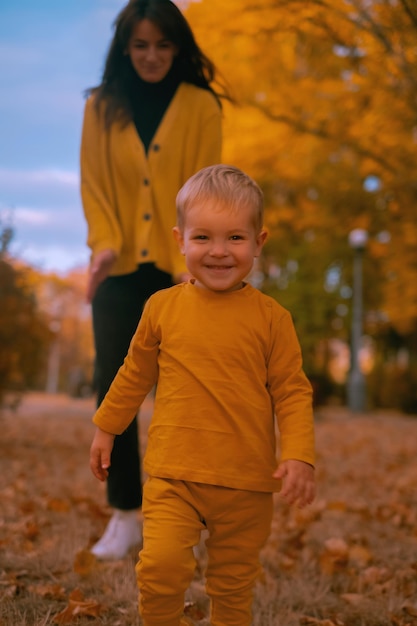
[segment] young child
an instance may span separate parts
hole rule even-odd
[[[211,600],[211,626],[250,626],[252,618],[253,587],[260,571],[259,552],[269,535],[272,515],[272,493],[278,490],[288,503],[302,507],[312,502],[315,494],[314,469],[314,435],[311,387],[303,372],[301,352],[290,314],[271,298],[244,282],[265,241],[262,193],[257,184],[241,170],[224,164],[204,168],[187,181],[177,196],[177,225],[173,231],[193,279],[150,296],[124,363],[93,420],[97,428],[91,448],[90,466],[97,479],[106,480],[114,438],[123,432],[152,387],[157,383],[154,411],[149,430],[144,466],[147,473],[143,499],[143,544],[136,570],[139,589],[139,608],[144,626],[182,626],[189,623],[182,614],[185,592],[193,578],[195,567],[193,548],[199,541],[201,530],[207,529],[207,592]],[[274,415],[279,428],[280,458],[277,466]]]

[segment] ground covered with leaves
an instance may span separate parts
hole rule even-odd
[[[262,554],[264,574],[256,589],[253,626],[417,626],[417,418],[388,413],[352,415],[345,408],[327,408],[316,411],[318,461],[317,465],[318,495],[315,504],[303,511],[289,509],[277,498],[270,538]],[[93,429],[91,421],[95,400],[29,394],[15,412],[6,410],[0,416],[0,626],[45,626],[58,624],[118,626],[138,626],[136,584],[134,575],[135,551],[124,560],[111,563],[98,563],[87,549],[101,535],[109,516],[103,487],[89,474],[88,453]],[[202,543],[199,549],[200,561],[193,584],[187,593],[185,610],[197,626],[208,626],[208,602],[204,592],[205,551]],[[141,428],[144,444],[152,403],[149,398],[141,415]]]

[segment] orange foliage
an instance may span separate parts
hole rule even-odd
[[[203,0],[189,3],[187,15],[203,48],[212,58],[230,85],[239,106],[224,104],[225,145],[223,159],[241,167],[257,178],[266,192],[268,226],[276,240],[277,258],[285,235],[282,223],[289,224],[298,241],[308,229],[331,233],[331,241],[315,254],[337,258],[350,230],[359,227],[368,228],[371,241],[382,231],[391,234],[381,263],[374,267],[374,284],[384,284],[380,294],[370,286],[380,307],[398,331],[407,335],[417,328],[417,226],[415,173],[417,77],[417,5],[412,2],[388,2],[381,0],[366,3],[359,0],[260,0],[255,3],[250,0]],[[368,176],[375,176],[380,186],[370,193],[362,185]]]

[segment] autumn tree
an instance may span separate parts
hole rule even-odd
[[[8,220],[3,218],[0,223],[0,406],[6,394],[18,398],[20,393],[28,389],[38,389],[54,392],[68,392],[78,395],[92,391],[94,351],[91,324],[91,311],[85,300],[87,274],[85,269],[75,269],[64,276],[51,272],[44,273],[14,258],[9,252],[9,245],[13,238],[14,231]]]
[[[44,388],[51,392],[68,392],[74,395],[81,395],[91,389],[93,384],[93,371],[94,351],[91,324],[91,310],[85,299],[87,273],[85,268],[71,270],[63,276],[53,272],[37,273],[36,278],[36,291],[40,308],[49,321],[49,326],[51,330],[51,341],[48,348],[48,363],[44,375]]]
[[[11,394],[13,402],[17,401],[20,393],[25,389],[36,384],[38,372],[43,366],[45,355],[45,348],[49,339],[49,331],[47,321],[39,310],[35,293],[30,282],[30,275],[27,269],[11,257],[8,253],[8,245],[13,235],[12,229],[0,225],[2,246],[0,256],[0,406],[2,405],[7,394]]]
[[[417,219],[415,209],[417,190],[414,169],[417,130],[417,4],[410,0],[260,0],[254,4],[251,0],[203,0],[188,5],[187,15],[202,46],[214,60],[232,88],[238,106],[225,105],[224,125],[225,145],[223,159],[241,167],[256,178],[265,192],[267,225],[270,235],[265,251],[265,289],[291,308],[307,355],[308,368],[314,369],[314,349],[327,337],[349,338],[352,252],[347,245],[348,235],[353,228],[366,228],[370,237],[365,262],[365,330],[388,341],[387,320],[394,333],[402,335],[409,346],[417,330]]]

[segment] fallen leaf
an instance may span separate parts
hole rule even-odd
[[[0,589],[0,601],[7,599],[14,598],[17,594],[18,586],[16,585],[11,585]]]
[[[300,624],[304,626],[344,626],[344,624],[338,620],[337,623],[329,619],[320,619],[307,616],[302,616],[300,619]]]
[[[360,578],[361,582],[367,585],[374,585],[384,583],[389,580],[392,576],[390,572],[387,568],[381,567],[372,566],[367,568],[361,573]]]
[[[187,602],[184,607],[184,614],[186,615],[192,619],[198,621],[203,619],[207,616],[205,614],[195,603],[191,602]]]
[[[348,554],[349,560],[357,565],[361,566],[365,566],[369,564],[369,563],[373,558],[371,551],[365,546],[355,544],[349,548]]]
[[[75,556],[73,568],[76,573],[83,577],[90,575],[95,568],[97,563],[96,557],[88,550],[80,550]]]
[[[348,545],[344,539],[338,538],[329,538],[324,544],[326,551],[335,556],[338,556],[344,558],[348,557],[349,550]]]
[[[67,607],[62,611],[53,617],[53,622],[59,624],[70,624],[74,617],[82,616],[99,617],[102,611],[101,605],[95,601],[90,599],[84,601],[84,597],[80,590],[76,589],[70,595]]]
[[[21,586],[18,580],[18,576],[14,574],[8,574],[2,571],[0,574],[0,601],[7,599],[14,598],[18,593]]]
[[[402,605],[402,611],[414,617],[417,617],[417,603],[411,604],[410,603],[406,603]]]
[[[357,606],[361,604],[365,600],[365,596],[361,595],[362,594],[348,593],[344,593],[346,594],[341,594],[340,597],[348,603],[353,606]]]
[[[39,535],[39,527],[37,523],[35,522],[28,521],[25,527],[24,534],[27,539],[32,541],[34,539]]]
[[[320,556],[319,561],[322,572],[327,575],[332,575],[335,571],[342,570],[347,566],[348,562],[349,549],[347,544],[342,538],[330,538],[324,542],[324,550]]]
[[[63,587],[57,584],[53,584],[49,585],[31,585],[28,587],[28,591],[35,594],[40,596],[40,597],[57,600],[65,599],[66,595]]]
[[[67,512],[69,511],[71,507],[70,503],[66,500],[58,498],[50,498],[47,503],[47,509],[56,512]]]
[[[327,503],[327,509],[330,510],[345,512],[347,508],[346,502],[340,501],[333,501]]]
[[[279,562],[280,567],[284,570],[288,571],[295,568],[297,561],[296,559],[291,557],[284,554],[280,559]]]

